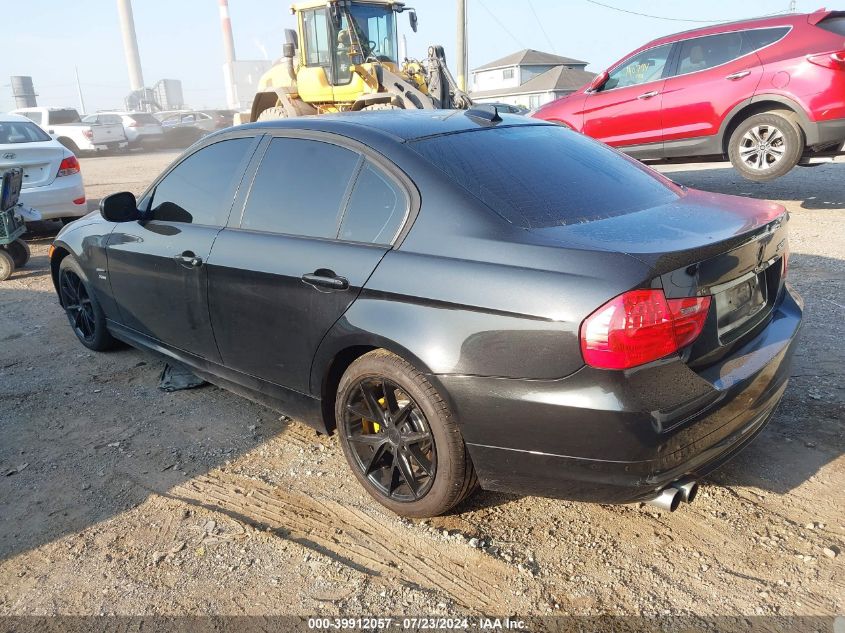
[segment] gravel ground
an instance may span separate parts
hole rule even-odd
[[[676,181],[702,189],[777,200],[792,211],[790,279],[807,301],[806,321],[790,387],[774,420],[749,448],[707,480],[696,503],[672,514],[634,506],[601,506],[482,492],[452,515],[425,521],[406,521],[385,513],[365,495],[348,472],[336,438],[320,437],[301,424],[212,386],[170,394],[157,390],[161,361],[131,349],[95,355],[78,344],[57,304],[48,273],[47,248],[57,227],[44,223],[30,242],[34,257],[28,267],[0,286],[0,615],[101,614],[364,614],[787,615],[845,614],[845,441],[842,424],[845,414],[845,163],[795,170],[774,184],[750,184],[722,164],[664,167]],[[138,193],[174,157],[171,153],[82,159],[91,209],[104,194],[127,189]]]

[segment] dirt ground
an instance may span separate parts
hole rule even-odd
[[[382,511],[351,478],[336,439],[318,436],[305,426],[213,386],[169,394],[156,389],[162,362],[129,348],[106,354],[90,353],[76,341],[56,300],[48,273],[47,248],[58,226],[44,223],[30,242],[34,256],[28,267],[0,286],[0,615],[101,614],[395,614],[828,615],[845,614],[845,268],[845,162],[795,171],[769,185],[746,182],[724,164],[664,167],[678,182],[707,190],[772,199],[787,205],[791,213],[791,281],[806,300],[806,319],[790,385],[776,417],[750,448],[707,480],[697,501],[672,514],[635,506],[601,506],[482,492],[450,516],[424,521],[403,521]],[[174,154],[162,153],[81,160],[91,207],[106,193],[129,189],[139,194]]]

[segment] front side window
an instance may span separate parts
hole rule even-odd
[[[305,36],[305,63],[309,66],[322,66],[328,68],[330,64],[329,33],[327,13],[326,9],[320,9],[302,12],[303,27]]]
[[[343,240],[387,245],[391,243],[396,236],[408,210],[408,195],[389,177],[374,166],[367,163],[359,174],[352,194],[342,220],[338,237]]]
[[[320,238],[336,238],[338,221],[350,182],[358,166],[360,158],[359,153],[328,143],[310,140],[289,138],[274,138],[267,149],[253,183],[240,227],[245,229]]]
[[[150,218],[155,220],[198,224],[212,226],[222,226],[226,224],[236,189],[249,156],[249,150],[254,143],[254,138],[238,138],[217,142],[196,152],[181,162],[156,186],[150,206]]]
[[[29,122],[13,121],[0,121],[0,144],[12,144],[51,141],[50,137],[40,128],[33,123]]]
[[[611,72],[608,79],[601,88],[602,91],[642,84],[661,79],[663,75],[673,44],[666,44],[642,52],[622,64]]]
[[[709,69],[732,61],[742,55],[742,35],[739,31],[690,39],[681,43],[678,68],[678,74],[684,74]]]

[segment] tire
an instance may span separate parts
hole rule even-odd
[[[10,278],[16,267],[12,255],[4,249],[0,249],[0,281],[4,281]]]
[[[258,115],[257,121],[264,121],[284,119],[289,118],[286,109],[281,106],[274,106],[263,111]]]
[[[80,154],[80,149],[76,143],[72,139],[62,137],[58,139],[61,144],[66,148],[71,151],[77,158]]]
[[[729,141],[728,152],[731,163],[746,179],[759,182],[769,181],[783,176],[796,166],[804,151],[804,138],[800,127],[784,113],[768,112],[749,117],[734,130]]]
[[[18,239],[13,242],[5,246],[5,250],[11,255],[14,261],[16,269],[23,268],[28,262],[31,256],[31,252],[27,243],[20,239]]]
[[[59,292],[61,305],[64,308],[70,324],[77,337],[84,346],[95,351],[104,351],[115,347],[116,341],[107,330],[105,316],[79,265],[72,256],[66,256],[61,262],[59,269]]]
[[[364,107],[361,111],[366,111],[403,110],[404,108],[391,103],[376,103]]]
[[[343,452],[354,475],[369,494],[378,502],[396,514],[407,517],[433,517],[447,512],[472,494],[478,486],[473,465],[454,417],[448,406],[424,375],[403,359],[385,350],[376,350],[360,357],[350,365],[340,380],[335,405],[337,428]]]

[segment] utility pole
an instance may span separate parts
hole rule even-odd
[[[467,45],[467,13],[466,0],[457,0],[457,80],[458,86],[462,91],[467,91],[467,68],[468,64]]]
[[[77,88],[80,108],[80,114],[86,114],[86,110],[82,90],[78,71],[78,67],[75,67],[76,84]]]
[[[125,56],[129,73],[130,87],[132,91],[137,91],[143,89],[144,85],[133,15],[131,0],[117,0],[118,10],[122,35]]]
[[[219,8],[224,50],[224,76],[228,108],[239,110],[240,106],[237,94],[237,88],[235,82],[235,63],[236,57],[235,53],[231,22],[228,5],[228,0],[219,0]]]
[[[790,13],[796,13],[797,9],[797,0],[791,0],[790,3]]]

